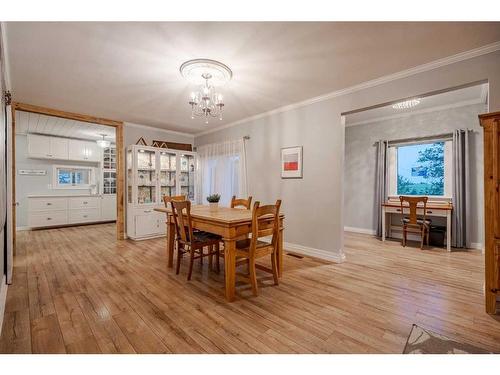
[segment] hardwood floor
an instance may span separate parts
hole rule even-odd
[[[0,340],[0,353],[317,353],[401,353],[413,323],[455,339],[500,353],[500,319],[485,314],[483,299],[483,256],[478,252],[452,252],[436,249],[420,251],[416,243],[402,249],[399,242],[381,242],[369,236],[346,233],[345,248],[347,259],[343,264],[331,264],[314,259],[285,256],[284,273],[279,286],[272,285],[272,277],[259,273],[260,295],[253,298],[250,287],[242,283],[237,289],[237,301],[226,303],[223,291],[223,276],[208,271],[207,264],[195,266],[192,282],[186,282],[187,262],[182,263],[180,276],[166,267],[165,238],[137,242],[116,240],[114,224],[19,232],[13,284],[9,287],[3,328]]]

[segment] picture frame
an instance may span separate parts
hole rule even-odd
[[[303,146],[295,146],[293,147],[287,147],[281,149],[281,179],[299,179],[303,178]]]

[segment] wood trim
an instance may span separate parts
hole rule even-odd
[[[125,186],[124,145],[123,132],[124,122],[101,118],[88,115],[69,112],[23,103],[13,102],[11,106],[12,116],[12,183],[13,205],[13,237],[14,255],[16,247],[16,221],[15,188],[16,175],[15,158],[15,114],[16,110],[34,113],[91,123],[114,127],[116,131],[117,169],[116,168],[117,190],[117,211],[116,230],[118,239],[124,239],[125,229],[124,190]]]
[[[490,118],[496,118],[500,116],[500,111],[496,112],[494,112],[482,114],[478,115],[479,119],[482,120],[486,120]],[[481,121],[480,124],[480,125],[484,127],[484,125]]]
[[[12,193],[12,236],[13,256],[17,255],[16,254],[16,211],[17,207],[16,202],[16,165],[15,161],[16,145],[16,135],[15,126],[16,128],[15,120],[16,122],[15,113],[15,106],[11,104],[11,151],[12,149],[11,157],[11,161],[12,171],[11,169],[12,187],[11,189]]]
[[[17,110],[28,112],[41,114],[75,120],[103,125],[118,127],[116,126],[122,126],[123,122],[91,116],[90,115],[80,114],[58,110],[34,105],[23,103],[13,102],[13,107]]]
[[[489,114],[479,116],[481,126],[484,128],[483,133],[484,179],[484,196],[485,248],[485,304],[486,312],[490,314],[496,314],[497,296],[496,290],[500,287],[498,284],[498,278],[500,263],[495,250],[495,225],[498,225],[499,215],[499,200],[498,185],[499,181],[497,159],[499,152],[498,138],[500,130],[499,125],[495,120],[500,116],[500,112]]]

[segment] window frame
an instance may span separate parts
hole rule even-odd
[[[397,192],[398,159],[398,148],[400,147],[416,145],[429,144],[440,142],[444,143],[444,195],[413,195],[416,196],[427,196],[430,200],[437,201],[451,201],[452,197],[452,172],[453,168],[452,145],[452,138],[448,137],[437,137],[435,138],[427,138],[420,140],[418,140],[388,144],[387,158],[388,182],[388,195],[389,199],[398,199],[400,195]]]
[[[83,189],[83,190],[92,188],[95,184],[95,178],[96,172],[94,167],[84,166],[57,165],[53,165],[52,184],[52,189],[63,189],[78,190]],[[59,170],[69,170],[73,171],[78,170],[88,170],[89,174],[88,184],[69,185],[59,184]]]

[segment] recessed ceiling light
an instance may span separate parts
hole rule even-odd
[[[393,106],[392,104],[392,108],[397,109],[409,109],[414,107],[421,103],[419,98],[413,98],[415,99],[411,99],[396,103]]]

